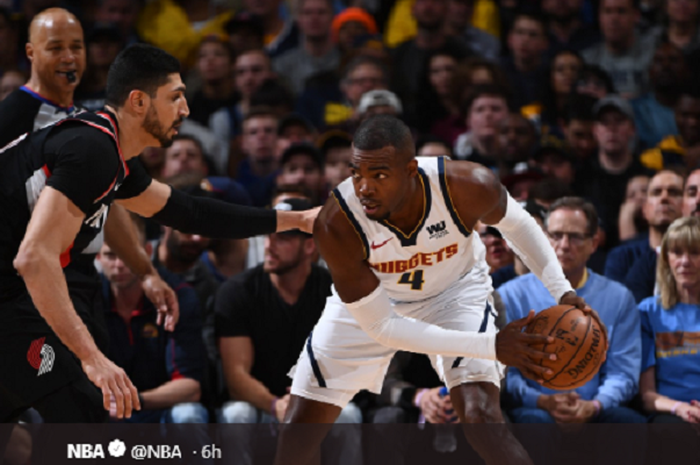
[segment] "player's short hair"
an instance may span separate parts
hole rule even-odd
[[[598,230],[599,218],[596,210],[593,204],[580,197],[568,196],[556,200],[549,208],[545,221],[545,227],[547,227],[549,218],[554,211],[562,209],[582,211],[586,217],[587,221],[587,233],[589,237],[595,236]]]
[[[376,115],[368,118],[360,125],[355,134],[353,140],[353,144],[355,148],[366,151],[377,150],[390,146],[396,148],[399,153],[410,154],[412,159],[415,155],[415,150],[412,135],[409,128],[399,119],[390,115]]]
[[[106,103],[117,108],[121,107],[127,99],[131,91],[136,90],[142,91],[153,97],[159,87],[167,83],[171,74],[180,72],[180,63],[177,58],[158,48],[147,44],[135,44],[121,51],[110,67],[107,79],[106,92]]]

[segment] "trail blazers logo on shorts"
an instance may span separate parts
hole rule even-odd
[[[52,370],[55,358],[55,354],[53,348],[49,345],[44,343],[45,337],[33,340],[27,353],[27,360],[32,367],[38,370],[37,377],[49,372]]]
[[[445,221],[443,221],[426,227],[427,232],[430,234],[429,239],[437,239],[441,238],[445,236],[449,233],[446,229]]]

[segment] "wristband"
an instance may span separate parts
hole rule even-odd
[[[680,406],[681,402],[679,401],[677,401],[673,406],[671,410],[671,414],[674,415],[676,415],[676,411],[679,406]]]
[[[428,390],[429,389],[421,389],[417,395],[416,396],[414,403],[415,406],[420,409],[420,402],[423,396]]]

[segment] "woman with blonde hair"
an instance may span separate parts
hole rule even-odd
[[[657,266],[657,283],[659,295],[645,299],[639,304],[642,326],[642,371],[640,379],[640,392],[645,410],[653,415],[652,423],[700,423],[700,217],[684,217],[673,222],[663,238]]]

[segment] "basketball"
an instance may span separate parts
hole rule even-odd
[[[539,312],[526,328],[525,332],[553,336],[554,342],[533,348],[549,353],[557,354],[557,360],[538,360],[540,365],[551,369],[553,373],[549,376],[545,375],[543,386],[557,390],[571,390],[582,386],[593,378],[606,358],[608,343],[606,333],[600,320],[592,314],[587,315],[576,307],[568,305],[556,305]]]

